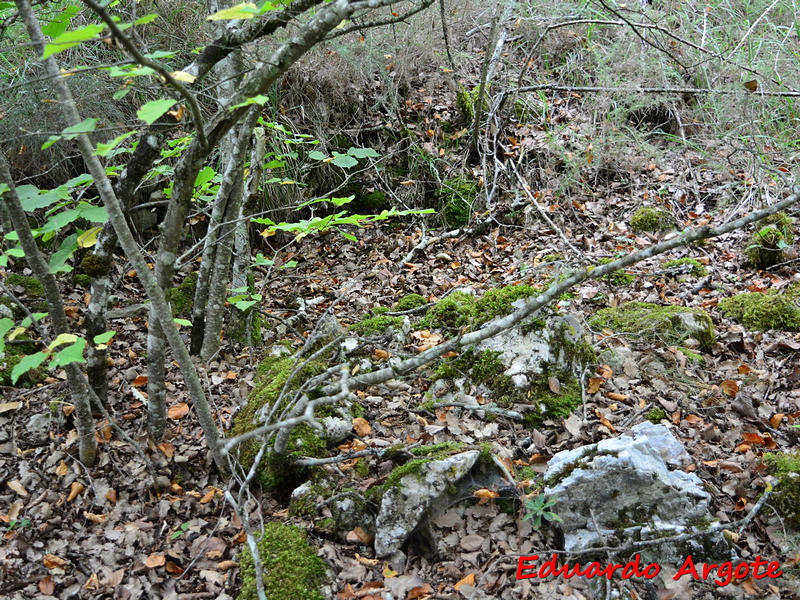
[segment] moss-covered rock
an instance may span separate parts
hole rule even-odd
[[[763,220],[760,227],[750,239],[745,249],[745,254],[750,263],[758,269],[763,269],[783,261],[785,248],[792,244],[794,237],[792,229],[793,220],[781,211]]]
[[[108,274],[110,269],[110,261],[106,258],[101,257],[93,254],[89,254],[82,259],[81,266],[82,272],[92,278],[102,277]]]
[[[265,594],[268,600],[322,600],[321,586],[325,579],[325,564],[308,543],[306,532],[300,528],[278,522],[271,522],[266,525],[257,544],[263,568]],[[256,574],[253,559],[248,547],[244,544],[240,559],[242,582],[242,588],[236,600],[257,600]]]
[[[682,258],[668,261],[663,264],[663,268],[673,270],[677,272],[686,272],[693,276],[698,278],[708,276],[708,269],[696,259],[692,258]]]
[[[602,309],[588,320],[592,327],[598,329],[609,329],[617,333],[629,334],[651,340],[659,340],[671,345],[677,345],[689,338],[696,338],[704,350],[710,349],[715,340],[713,324],[710,316],[701,309],[676,306],[664,306],[640,302],[630,302],[617,307]]]
[[[231,436],[238,436],[250,431],[259,425],[258,416],[263,406],[272,406],[277,400],[296,364],[296,358],[290,354],[275,356],[268,356],[259,364],[253,388],[244,407],[237,413],[230,432]],[[282,485],[289,477],[297,479],[304,475],[301,469],[294,469],[290,463],[300,456],[320,456],[326,453],[326,442],[318,436],[310,426],[303,424],[294,428],[287,446],[287,456],[278,456],[267,451],[258,468],[257,479],[266,491],[272,491]],[[300,370],[288,385],[288,391],[294,391],[309,378],[322,372],[326,367],[324,361],[311,361]],[[256,439],[242,443],[239,449],[239,458],[246,470],[251,467],[258,451],[260,442]]]
[[[763,458],[771,473],[775,475],[777,482],[776,490],[769,502],[778,512],[789,526],[795,529],[800,529],[800,451],[793,452],[771,453],[765,454]]]
[[[76,274],[74,277],[74,283],[84,288],[89,288],[91,284],[91,279],[88,275],[84,274]]]
[[[404,296],[399,300],[395,304],[392,308],[392,312],[400,312],[409,311],[426,305],[429,302],[422,296],[416,293],[412,293]]]
[[[354,333],[360,335],[374,335],[384,333],[386,329],[390,328],[398,331],[402,326],[403,322],[403,318],[398,316],[391,316],[378,314],[374,316],[367,316],[361,321],[350,326],[349,330]]]
[[[472,330],[497,317],[511,312],[513,303],[518,299],[532,296],[540,292],[535,288],[526,284],[511,286],[506,286],[487,290],[481,298],[457,290],[429,308],[424,318],[418,323],[418,327],[452,330],[461,328],[466,326]]]
[[[24,276],[17,273],[11,273],[6,279],[6,284],[23,287],[26,294],[31,297],[42,297],[44,294],[41,283],[34,277]]]
[[[646,231],[650,232],[667,231],[675,227],[675,222],[673,217],[667,210],[650,207],[642,207],[631,216],[630,223],[631,228],[635,231]]]
[[[771,329],[790,331],[800,330],[800,284],[796,284],[781,295],[774,291],[749,293],[745,293],[724,299],[718,303],[718,308],[723,315],[738,321],[750,330],[765,331]]]
[[[181,316],[188,317],[192,312],[198,274],[195,272],[186,276],[181,284],[169,290],[167,296],[172,308],[173,316]]]
[[[480,89],[478,85],[470,91],[460,84],[456,94],[456,104],[459,114],[465,123],[469,124],[473,122],[475,117],[475,110]],[[484,90],[484,98],[482,106],[482,111],[487,106],[488,94],[488,90]]]

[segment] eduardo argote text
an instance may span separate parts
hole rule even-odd
[[[557,554],[553,553],[550,559],[539,563],[539,555],[519,556],[516,576],[517,580],[534,578],[561,577],[567,579],[577,576],[586,578],[605,577],[610,580],[615,572],[619,571],[618,577],[625,580],[633,577],[651,579],[660,574],[661,568],[656,562],[640,565],[641,559],[639,554],[634,555],[626,564],[610,563],[603,565],[597,562],[586,563],[582,568],[579,562],[559,565]],[[779,563],[775,561],[767,561],[758,556],[750,563],[742,561],[735,564],[729,560],[719,564],[711,563],[695,563],[692,556],[688,555],[674,577],[674,581],[689,576],[696,580],[706,580],[711,576],[716,585],[725,586],[736,580],[744,579],[751,575],[754,579],[776,578],[782,575]]]

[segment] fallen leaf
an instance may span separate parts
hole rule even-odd
[[[59,477],[62,477],[68,473],[69,469],[65,461],[61,460],[58,466],[56,467],[55,472]]]
[[[735,397],[738,392],[739,388],[738,383],[734,380],[727,379],[721,382],[720,386],[724,393],[730,397]]]
[[[214,498],[216,494],[216,488],[211,487],[213,488],[206,492],[200,500],[200,504],[206,504],[212,501]]]
[[[84,585],[84,589],[98,591],[100,587],[99,580],[96,573],[92,571],[92,573],[89,577]]]
[[[106,492],[105,497],[111,504],[116,504],[117,500],[117,493],[115,489],[111,488]]]
[[[145,375],[138,375],[132,382],[132,386],[137,387],[142,387],[146,385],[148,381],[148,377]]]
[[[55,583],[53,579],[50,575],[47,575],[38,582],[38,587],[40,591],[43,595],[50,596],[54,595]]]
[[[628,396],[627,395],[614,392],[607,392],[606,397],[612,400],[620,402],[627,400]]]
[[[165,569],[169,574],[174,575],[179,575],[183,573],[183,569],[176,564],[172,561],[166,561]]]
[[[168,410],[168,417],[174,420],[178,420],[184,417],[188,414],[189,410],[188,404],[184,402],[180,402],[171,406]]]
[[[355,557],[358,562],[366,566],[375,566],[379,563],[379,559],[373,559],[362,557],[359,553],[355,553]]]
[[[61,568],[66,565],[66,560],[52,554],[46,554],[43,558],[43,564],[46,568],[50,569]]]
[[[169,460],[174,454],[174,445],[168,442],[163,442],[158,444],[158,448]]]
[[[407,600],[417,600],[421,598],[425,597],[433,593],[433,588],[427,583],[423,585],[415,587],[409,590],[407,594]]]
[[[589,379],[589,383],[586,390],[588,394],[593,394],[599,391],[600,387],[605,383],[605,379],[602,377],[592,377]]]
[[[770,424],[773,429],[778,429],[784,417],[784,413],[775,413],[770,419]]]
[[[387,360],[391,357],[391,353],[385,350],[381,349],[376,349],[373,353],[373,358],[377,359],[378,360]]]
[[[0,403],[0,414],[7,412],[14,411],[18,409],[22,406],[22,402],[18,401],[10,402]]]
[[[383,577],[389,579],[387,578],[392,578],[397,576],[399,572],[392,570],[388,565],[383,569],[382,573]]]
[[[103,514],[90,513],[84,510],[83,514],[86,519],[96,524],[102,524],[107,519],[107,515]]]
[[[22,497],[26,497],[30,494],[28,492],[22,484],[22,483],[17,480],[12,480],[7,482],[7,486],[13,491]]]
[[[353,428],[358,436],[364,437],[368,436],[371,432],[371,427],[368,421],[362,417],[357,417],[352,420]]]
[[[548,376],[548,386],[551,392],[555,394],[560,394],[561,386],[559,380],[553,376]]]
[[[498,492],[493,491],[486,488],[482,488],[477,490],[472,494],[479,499],[478,505],[482,505],[486,504],[490,501],[499,496]]]
[[[67,500],[68,502],[72,502],[75,498],[85,490],[85,486],[78,481],[74,481],[71,485],[69,494]]]
[[[164,554],[155,554],[155,553],[148,556],[145,562],[145,564],[148,568],[153,569],[165,565],[166,560]]]
[[[454,585],[454,589],[457,591],[464,585],[474,586],[475,582],[475,572],[469,574],[460,580]]]

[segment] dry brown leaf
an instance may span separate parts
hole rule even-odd
[[[145,561],[145,564],[148,568],[153,569],[159,567],[164,566],[166,562],[165,556],[162,554],[154,554],[149,555]]]
[[[92,573],[84,585],[84,589],[97,591],[100,589],[100,585],[98,577],[96,573],[92,571]]]
[[[561,385],[558,379],[553,376],[548,376],[548,386],[550,390],[554,394],[560,394],[561,389]]]
[[[22,406],[22,402],[18,401],[13,402],[8,402],[0,403],[0,414],[7,412],[18,410]]]
[[[605,379],[610,379],[613,375],[613,370],[608,364],[604,364],[597,368],[597,374],[601,377]]]
[[[105,497],[111,504],[116,504],[117,500],[117,493],[115,489],[111,488],[106,492]]]
[[[162,442],[157,445],[157,447],[169,460],[174,454],[174,444],[167,442]]]
[[[593,394],[599,391],[599,390],[605,382],[605,379],[601,377],[592,377],[589,379],[589,383],[587,387],[587,394]]]
[[[84,511],[83,514],[86,519],[96,524],[102,524],[107,519],[107,515],[103,514],[97,514]]]
[[[212,487],[204,494],[200,500],[200,504],[206,504],[212,501],[216,494],[217,488]]]
[[[142,387],[146,385],[148,381],[148,377],[145,375],[139,375],[133,380],[132,385],[135,387]]]
[[[475,572],[469,574],[454,584],[454,588],[457,592],[464,585],[474,586],[475,582]]]
[[[628,396],[624,394],[622,394],[615,392],[607,392],[606,397],[613,401],[622,402],[627,400]]]
[[[228,380],[233,380],[237,378],[237,373],[229,370],[224,377]]]
[[[735,397],[738,392],[739,388],[738,384],[735,380],[727,379],[721,382],[720,386],[722,390],[727,396],[731,397]]]
[[[352,421],[353,428],[358,436],[365,437],[371,434],[371,427],[368,421],[362,417],[356,417]]]
[[[770,424],[773,429],[778,429],[784,417],[784,413],[775,413],[770,419]]]
[[[7,482],[7,486],[13,491],[17,494],[23,497],[27,497],[29,494],[25,488],[20,481],[16,480],[12,480]]]
[[[381,349],[375,349],[373,353],[373,358],[380,360],[387,360],[391,357],[391,353],[385,350]]]
[[[171,406],[168,410],[168,416],[170,419],[177,420],[181,419],[187,415],[189,411],[189,407],[187,403],[181,402]]]
[[[166,561],[165,569],[169,574],[174,575],[179,575],[183,573],[183,569],[172,561]]]
[[[61,568],[66,565],[66,560],[52,554],[46,554],[43,558],[43,564],[46,568],[50,569]]]
[[[115,588],[121,584],[124,579],[125,573],[125,568],[121,568],[116,570],[111,573],[101,581],[101,585]]]
[[[424,585],[415,587],[409,590],[407,594],[407,600],[417,600],[425,597],[429,595],[433,594],[434,590],[429,584],[425,583]]]
[[[360,543],[366,545],[371,545],[374,537],[362,528],[357,526],[347,534],[348,541],[352,543]]]
[[[75,480],[71,485],[69,494],[67,500],[68,502],[72,502],[79,495],[85,490],[85,486],[81,483]]]
[[[55,472],[59,477],[62,477],[67,474],[69,470],[68,466],[64,460],[61,460],[58,466],[56,467]]]
[[[217,566],[218,569],[223,572],[239,566],[239,562],[232,560],[226,560],[218,563]]]
[[[493,491],[486,488],[482,488],[477,490],[472,494],[479,499],[478,505],[483,505],[496,498],[499,496],[498,492]]]
[[[358,562],[366,566],[374,566],[379,563],[379,559],[373,559],[362,557],[359,553],[355,553],[355,557]]]
[[[40,591],[43,595],[50,596],[54,595],[55,583],[53,579],[50,575],[47,575],[38,582],[38,587]]]

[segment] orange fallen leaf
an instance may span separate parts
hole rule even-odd
[[[738,383],[734,380],[727,379],[721,382],[720,386],[724,393],[730,397],[735,397],[738,392],[739,388]]]
[[[601,377],[605,379],[609,379],[613,374],[613,369],[608,365],[604,364],[597,368],[597,374]]]
[[[67,500],[68,502],[72,502],[75,498],[85,490],[85,486],[78,481],[74,481],[71,485],[69,494]]]
[[[387,360],[391,357],[391,353],[385,350],[381,349],[375,349],[375,350],[372,356],[378,360]]]
[[[690,414],[685,417],[685,420],[690,424],[702,424],[703,422],[703,418],[693,414]]]
[[[46,554],[43,558],[43,565],[48,569],[61,568],[66,565],[66,560],[52,554]]]
[[[746,364],[741,364],[738,368],[738,373],[742,375],[746,375],[750,373],[752,369]]]
[[[592,377],[589,379],[589,383],[587,387],[587,393],[592,394],[598,392],[601,387],[605,382],[605,379],[601,377]]]
[[[183,569],[176,564],[172,561],[166,561],[165,569],[169,574],[174,575],[179,575],[183,573]]]
[[[111,504],[116,504],[117,500],[117,493],[115,489],[111,488],[106,492],[105,497]]]
[[[145,375],[139,375],[133,380],[132,385],[135,387],[142,387],[146,385],[148,381],[148,377]]]
[[[168,410],[168,417],[174,420],[178,420],[184,417],[188,414],[189,410],[188,404],[184,402],[180,402],[171,406]]]
[[[206,504],[212,501],[214,498],[216,494],[216,488],[212,487],[209,491],[205,493],[199,502],[202,504]]]
[[[475,572],[469,574],[463,578],[454,585],[454,590],[459,591],[461,587],[465,585],[474,586],[475,582]]]
[[[628,396],[627,395],[614,392],[607,392],[606,397],[612,400],[620,402],[627,400]]]
[[[39,591],[44,595],[48,596],[52,596],[54,592],[55,587],[55,583],[51,576],[47,575],[42,579],[38,582]]]
[[[225,378],[229,380],[233,380],[237,378],[237,373],[229,370],[226,374],[225,377]]]
[[[362,437],[367,437],[371,432],[371,427],[368,421],[362,417],[357,417],[352,420],[353,429],[355,430],[356,434]]]
[[[148,568],[153,569],[165,565],[166,560],[164,554],[155,554],[155,553],[148,556],[145,562],[145,564]]]
[[[96,524],[102,524],[107,519],[107,515],[103,514],[90,513],[84,510],[83,514],[86,519]]]
[[[169,460],[174,454],[174,444],[167,442],[163,442],[158,444],[158,448]]]
[[[770,420],[770,424],[773,429],[775,429],[779,428],[780,424],[782,421],[784,417],[784,413],[777,413],[771,417]]]
[[[55,471],[56,475],[62,477],[68,473],[68,467],[65,461],[61,460],[60,464],[57,467]]]
[[[407,596],[407,600],[417,600],[421,598],[426,597],[434,592],[433,588],[429,584],[425,583],[424,585],[415,587],[408,591]]]
[[[493,491],[486,488],[482,488],[477,490],[472,494],[479,499],[478,505],[482,505],[486,504],[490,501],[499,496],[498,492]]]

